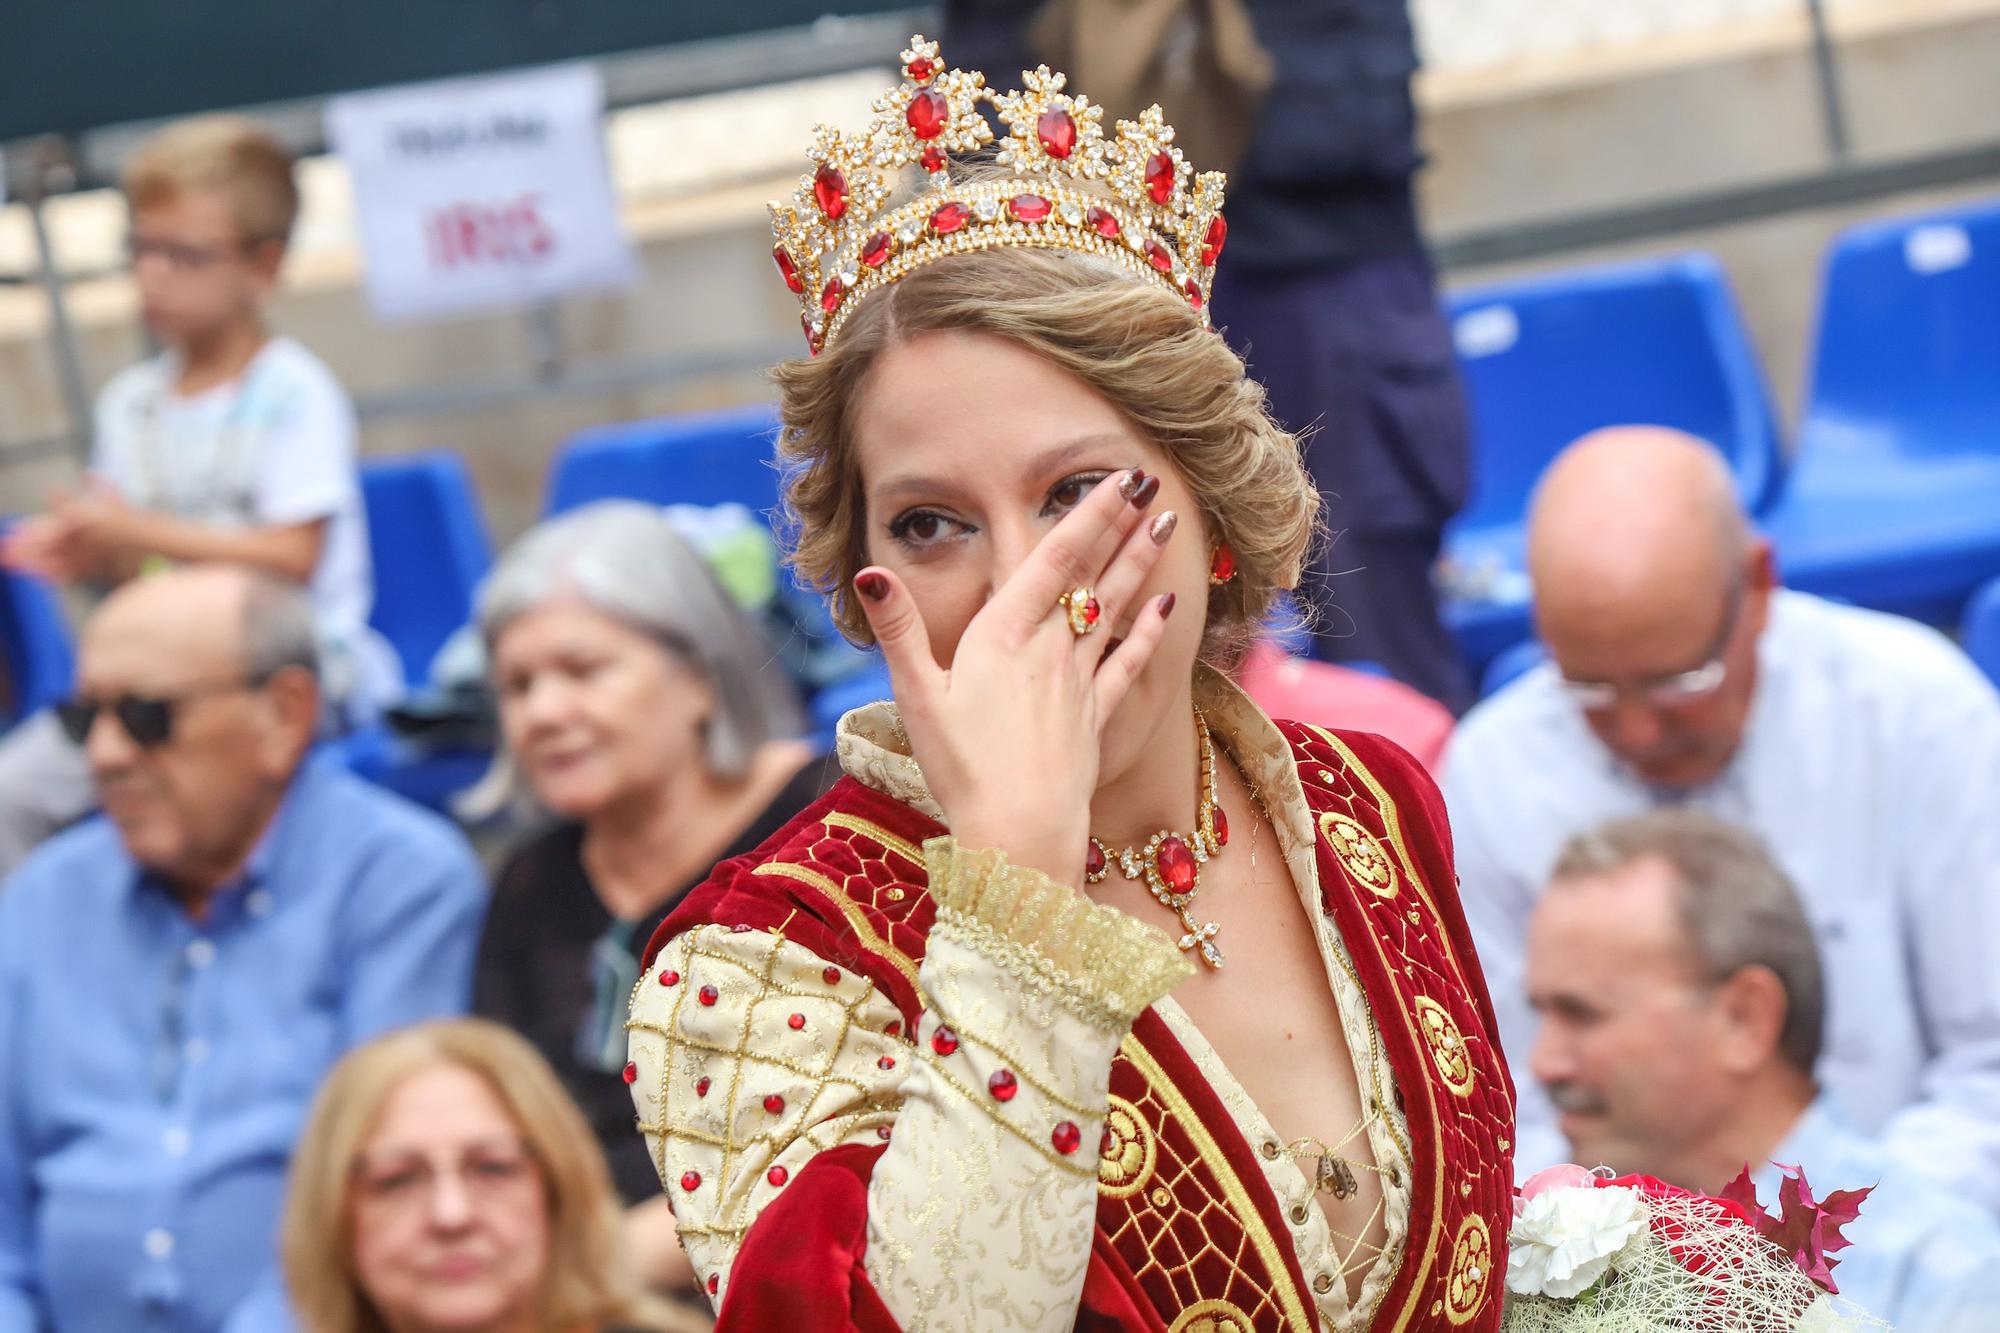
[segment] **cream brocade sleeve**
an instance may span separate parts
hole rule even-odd
[[[1192,971],[1166,934],[992,851],[963,849],[947,836],[923,845],[937,914],[917,980],[927,1006],[913,1044],[901,1038],[901,1012],[865,979],[773,934],[706,925],[672,939],[635,991],[630,1022],[635,1104],[691,1259],[719,1309],[735,1251],[763,1208],[816,1153],[841,1144],[890,1141],[869,1182],[866,1273],[905,1330],[1068,1330],[1073,1324],[1089,1259],[1096,1207],[1096,1163],[1113,1057],[1134,1018]]]

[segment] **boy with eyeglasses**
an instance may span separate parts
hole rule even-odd
[[[2000,818],[2000,698],[1961,651],[1925,625],[1781,588],[1772,545],[1749,527],[1722,456],[1705,442],[1665,428],[1624,425],[1589,435],[1562,452],[1542,479],[1530,516],[1528,545],[1537,627],[1551,659],[1472,709],[1447,744],[1444,781],[1465,905],[1518,1086],[1516,1167],[1526,1173],[1564,1157],[1550,1105],[1526,1067],[1536,1027],[1522,978],[1530,918],[1565,840],[1604,821],[1672,807],[1704,812],[1755,832],[1798,887],[1828,978],[1825,1042],[1812,1075],[1857,1130],[1880,1138],[1896,1163],[2000,1212]]]
[[[368,627],[373,583],[356,467],[356,423],[351,404],[327,367],[295,341],[269,332],[262,309],[274,291],[300,203],[291,154],[271,133],[241,117],[213,116],[178,122],[146,142],[130,158],[122,180],[131,215],[130,263],[143,319],[163,351],[112,379],[97,404],[91,475],[77,493],[57,495],[44,514],[22,521],[0,545],[0,563],[63,583],[101,590],[176,562],[224,561],[258,569],[309,587],[324,648],[331,719],[346,724],[367,720],[401,689],[394,653]],[[0,743],[0,876],[46,835],[88,810],[91,797],[80,757],[62,740],[53,718],[32,717]]]

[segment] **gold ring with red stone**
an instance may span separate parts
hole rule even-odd
[[[1058,599],[1058,605],[1064,610],[1070,630],[1079,638],[1095,632],[1101,619],[1101,607],[1090,586],[1080,586],[1061,595]]]

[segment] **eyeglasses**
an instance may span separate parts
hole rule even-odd
[[[1558,684],[1567,698],[1585,712],[1611,709],[1628,689],[1636,693],[1650,708],[1664,710],[1684,707],[1711,696],[1722,686],[1728,672],[1725,653],[1736,629],[1744,600],[1746,581],[1740,577],[1732,582],[1720,630],[1705,650],[1703,666],[1630,685],[1604,681],[1581,681],[1562,676]]]
[[[206,697],[258,689],[268,682],[269,676],[256,676],[240,681],[193,687],[172,695],[148,696],[128,694],[106,703],[79,697],[55,703],[54,710],[63,730],[74,745],[85,745],[100,711],[108,707],[134,743],[145,750],[160,747],[172,740],[175,716],[181,705]]]
[[[246,240],[210,245],[199,245],[133,235],[127,239],[128,265],[135,268],[148,256],[159,257],[172,270],[178,273],[202,271],[222,263],[241,259],[253,252],[263,242]]]
[[[416,1156],[372,1164],[364,1159],[356,1162],[353,1175],[357,1204],[387,1212],[410,1212],[424,1206],[434,1197],[438,1183],[447,1176],[454,1177],[476,1207],[506,1197],[534,1178],[538,1163],[524,1143],[473,1146],[464,1151],[455,1163],[442,1165]]]

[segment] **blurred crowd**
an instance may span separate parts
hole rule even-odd
[[[100,396],[90,479],[0,537],[0,563],[86,597],[74,694],[0,738],[0,1331],[699,1328],[702,1304],[628,1097],[625,1015],[648,939],[713,864],[754,849],[838,778],[764,629],[672,517],[639,501],[601,501],[544,522],[511,546],[481,589],[474,627],[500,735],[495,767],[448,819],[363,782],[325,744],[375,719],[402,689],[394,657],[367,626],[375,583],[424,572],[370,570],[352,406],[327,366],[263,321],[299,203],[286,150],[249,121],[209,117],[160,132],[128,162],[132,274],[161,353],[115,377]],[[1906,1329],[1983,1329],[1980,1278],[2000,1256],[2000,697],[1946,637],[1915,623],[1789,591],[1714,448],[1642,422],[1578,439],[1543,477],[1528,524],[1537,631],[1548,659],[1477,704],[1430,590],[1443,525],[1464,498],[1468,427],[1410,198],[1409,30],[1400,2],[1355,5],[1340,143],[1278,131],[1232,152],[1230,259],[1214,303],[1284,424],[1303,431],[1338,528],[1301,600],[1311,633],[1253,651],[1243,683],[1273,715],[1387,731],[1441,776],[1463,892],[1519,1089],[1518,1170],[1571,1160],[1715,1191],[1748,1163],[1769,1198],[1790,1166],[1831,1187],[1874,1185],[1842,1286]],[[990,4],[958,24],[961,63],[1019,69],[1022,19]],[[1247,61],[1203,77],[1321,110],[1291,63]],[[1326,36],[1288,6],[1248,4],[1266,48],[1309,51]],[[464,824],[503,831],[499,854],[474,855]]]

